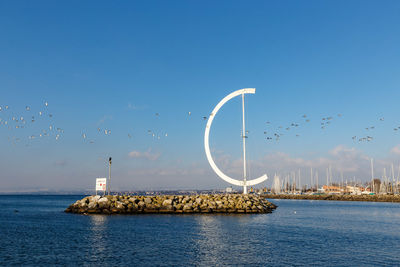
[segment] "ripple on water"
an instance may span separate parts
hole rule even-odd
[[[267,266],[308,265],[373,266],[382,265],[397,266],[400,261],[400,225],[398,221],[400,214],[400,204],[393,203],[340,202],[297,200],[271,200],[280,206],[271,214],[237,215],[182,215],[107,216],[103,215],[86,216],[63,213],[66,206],[83,196],[0,196],[0,235],[0,265],[12,264],[17,265],[67,265],[104,266],[127,265],[150,266],[206,266],[239,265]]]

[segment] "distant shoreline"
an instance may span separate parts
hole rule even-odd
[[[400,195],[326,195],[328,194],[320,195],[301,195],[281,194],[264,194],[263,197],[270,199],[285,199],[308,200],[319,200],[342,201],[357,201],[378,202],[393,202],[400,203]]]

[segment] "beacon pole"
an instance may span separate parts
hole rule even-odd
[[[110,195],[111,179],[111,171],[112,157],[109,157],[109,175],[108,190],[108,195]]]
[[[243,170],[244,174],[243,185],[243,194],[247,194],[247,180],[246,163],[246,142],[245,138],[247,138],[245,130],[245,112],[244,103],[244,93],[242,93],[242,131],[243,149]]]

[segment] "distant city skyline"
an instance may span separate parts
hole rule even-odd
[[[113,156],[112,188],[116,190],[164,190],[225,188],[231,186],[217,177],[208,164],[204,151],[203,138],[207,117],[218,102],[229,93],[242,88],[256,88],[256,95],[246,96],[247,148],[249,176],[254,178],[266,173],[270,178],[260,186],[271,186],[275,172],[282,175],[301,169],[301,183],[309,183],[310,167],[317,171],[324,181],[326,168],[331,166],[334,177],[340,178],[341,172],[348,178],[366,181],[371,180],[370,159],[374,157],[376,178],[382,177],[384,167],[390,177],[392,163],[397,177],[400,164],[400,49],[400,4],[396,1],[275,2],[267,1],[239,2],[235,1],[169,2],[164,1],[111,3],[105,1],[57,3],[50,1],[2,1],[0,5],[0,157],[0,192],[13,192],[35,190],[85,190],[94,188],[95,178],[108,176],[107,158]],[[210,136],[213,157],[222,170],[233,177],[242,178],[241,102],[238,97],[225,105],[215,118]]]

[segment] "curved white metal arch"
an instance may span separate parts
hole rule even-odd
[[[215,116],[221,107],[227,102],[231,99],[239,95],[246,94],[255,94],[255,88],[244,88],[246,89],[241,89],[233,92],[221,100],[213,110],[207,122],[205,130],[204,143],[206,156],[209,163],[212,168],[219,177],[231,184],[239,186],[249,186],[258,184],[264,181],[268,178],[266,174],[258,178],[251,180],[246,181],[233,179],[225,174],[218,168],[213,159],[210,152],[209,143],[209,134],[212,122]]]

